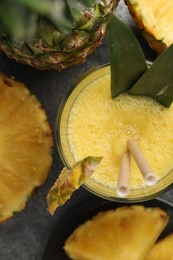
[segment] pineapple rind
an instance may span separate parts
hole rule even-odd
[[[43,184],[47,177],[52,161],[52,151],[53,141],[51,129],[49,123],[48,123],[46,114],[40,103],[35,96],[31,95],[28,89],[22,84],[0,73],[0,134],[0,179],[1,177],[0,186],[0,222],[1,222],[13,216],[14,212],[19,212],[25,207],[28,196],[32,193],[33,189]]]

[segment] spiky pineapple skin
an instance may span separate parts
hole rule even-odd
[[[148,31],[145,26],[140,16],[135,11],[132,4],[131,4],[130,0],[125,0],[125,3],[127,6],[131,15],[136,23],[142,35],[146,40],[151,48],[158,54],[159,54],[165,50],[168,46],[164,43],[163,42],[156,39],[155,38],[152,33],[153,32]]]
[[[14,59],[18,62],[30,65],[40,70],[45,70],[52,69],[61,71],[66,68],[75,64],[80,64],[85,62],[87,56],[94,52],[98,47],[101,43],[105,34],[107,26],[109,19],[109,13],[112,12],[117,5],[120,0],[104,0],[99,4],[94,6],[94,14],[87,11],[83,13],[84,18],[85,16],[86,23],[78,28],[74,28],[70,34],[63,36],[52,23],[45,21],[42,17],[39,21],[37,27],[37,31],[33,40],[32,38],[32,42],[24,42],[20,44],[16,44],[10,41],[9,37],[5,33],[0,36],[0,50],[4,52],[9,58]],[[43,30],[49,32],[49,36],[48,38]],[[87,26],[91,22],[92,26]],[[99,10],[99,16],[98,13],[98,8]]]

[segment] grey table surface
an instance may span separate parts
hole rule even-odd
[[[59,220],[64,217],[68,218],[68,214],[71,210],[79,205],[83,201],[92,199],[94,196],[87,191],[82,187],[77,191],[75,192],[70,201],[69,201],[62,207],[58,209],[53,217],[47,212],[46,196],[49,189],[54,182],[63,166],[55,145],[53,153],[53,164],[46,182],[43,186],[39,188],[35,195],[30,199],[25,208],[21,213],[17,213],[12,219],[0,224],[0,260],[41,260],[43,256],[45,248],[52,233],[58,224]],[[101,45],[96,52],[89,56],[85,63],[80,65],[76,65],[61,72],[55,71],[40,71],[25,65],[19,64],[14,61],[7,58],[4,54],[0,53],[0,70],[10,76],[14,76],[16,79],[25,83],[30,91],[38,97],[46,111],[54,134],[54,130],[57,111],[62,100],[79,75],[91,68],[109,62],[109,56],[108,41],[106,37],[105,37]],[[123,20],[132,27],[143,49],[147,59],[154,60],[156,55],[148,46],[137,30],[135,25],[130,16],[127,9],[121,0],[116,12],[121,18]],[[169,191],[161,196],[163,198],[173,203],[173,191]]]

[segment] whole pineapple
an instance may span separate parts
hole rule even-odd
[[[86,57],[94,51],[100,44],[103,38],[108,22],[109,14],[116,6],[119,0],[45,0],[0,0],[0,49],[8,55],[8,57],[15,59],[16,61],[31,65],[41,70],[48,69],[52,69],[61,70],[74,64],[78,64],[84,62]]]

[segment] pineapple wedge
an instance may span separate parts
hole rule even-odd
[[[172,16],[173,10],[173,2],[172,0],[168,1],[162,0],[153,1],[147,0],[125,0],[125,1],[128,6],[129,10],[137,24],[141,32],[148,42],[151,47],[158,53],[160,53],[166,48],[170,46],[173,42],[172,30],[173,30]]]
[[[46,179],[49,170],[52,163],[52,158],[51,153],[53,144],[52,133],[45,112],[41,107],[40,103],[33,94],[32,96],[24,85],[0,73],[0,223],[13,216],[14,212],[21,211],[24,207],[34,188],[43,184]]]
[[[169,218],[166,212],[165,212],[159,208],[146,208],[141,205],[136,206],[126,206],[118,208],[115,210],[109,210],[105,212],[101,212],[90,220],[79,226],[67,239],[64,246],[65,251],[71,259],[80,260],[127,260],[143,260],[146,256],[165,227]]]
[[[53,215],[57,207],[62,205],[71,197],[72,193],[80,187],[86,180],[86,179],[90,177],[92,173],[96,170],[101,160],[101,157],[86,157],[86,158],[79,162],[77,162],[75,166],[71,169],[63,168],[58,178],[53,186],[48,193],[47,199],[48,205],[48,209],[51,215]]]
[[[157,243],[155,245],[151,250],[149,254],[146,258],[146,260],[172,260],[173,258],[173,233],[171,233],[163,239],[161,240]]]

